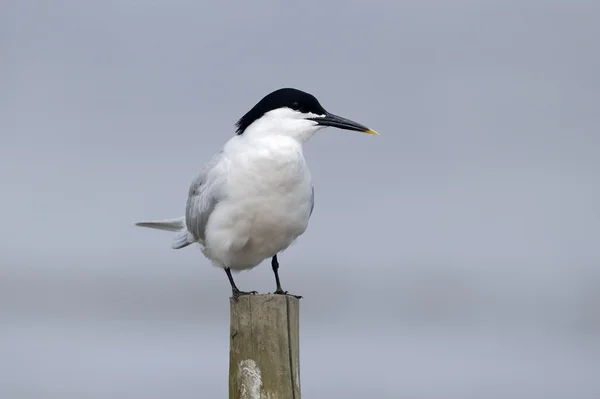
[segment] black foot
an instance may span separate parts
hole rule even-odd
[[[284,295],[294,297],[298,299],[302,299],[302,296],[290,294],[286,291],[282,290],[280,281],[278,273],[279,265],[278,258],[277,260],[277,255],[272,256],[272,268],[275,276],[276,282],[276,290],[273,294]]]
[[[232,296],[236,301],[238,300],[240,296],[249,295],[255,295],[259,292],[255,291],[251,291],[247,292],[245,291],[241,291],[236,289],[232,291]]]
[[[301,299],[303,297],[299,295],[289,294],[288,291],[283,291],[282,289],[278,289],[273,293],[276,294],[281,295],[285,295],[297,298],[297,299]]]

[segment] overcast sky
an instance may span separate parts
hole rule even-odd
[[[578,398],[598,397],[600,389],[593,376],[565,377],[564,370],[590,370],[577,354],[560,355],[554,343],[539,350],[565,369],[556,369],[552,393],[541,383],[519,387],[510,376],[502,380],[491,362],[482,368],[476,359],[461,376],[447,377],[461,353],[477,353],[468,339],[463,351],[451,352],[458,342],[444,344],[443,335],[436,336],[439,353],[423,337],[398,339],[389,330],[402,331],[424,317],[439,328],[467,319],[515,327],[518,319],[545,331],[559,325],[575,332],[584,324],[600,331],[598,284],[600,280],[600,98],[599,3],[591,1],[422,1],[282,2],[261,0],[236,4],[182,0],[40,1],[6,1],[0,7],[0,176],[3,224],[0,228],[0,303],[14,328],[4,342],[21,368],[2,360],[13,378],[0,388],[9,397],[117,397],[154,394],[153,382],[172,392],[181,386],[180,397],[197,397],[198,386],[213,381],[214,397],[225,396],[229,285],[223,272],[211,266],[196,248],[172,251],[170,233],[134,228],[134,221],[183,216],[189,184],[205,161],[232,136],[235,121],[267,93],[281,87],[294,87],[313,93],[328,110],[377,129],[379,137],[332,129],[321,130],[306,146],[305,153],[315,181],[316,205],[307,233],[280,257],[283,288],[303,295],[303,389],[308,397],[319,397],[352,373],[349,369],[316,390],[323,361],[339,371],[339,357],[322,360],[319,348],[351,324],[370,324],[390,334],[390,342],[415,351],[410,359],[422,359],[424,347],[437,368],[415,372],[403,393],[424,398],[470,397],[469,388],[488,397],[549,397],[581,388]],[[129,337],[113,343],[114,356],[105,362],[91,352],[110,345],[63,326],[70,320],[86,320],[94,326],[117,329],[137,314],[189,337],[180,353],[203,353],[210,346],[221,363],[210,376],[200,377],[193,370],[206,368],[203,357],[177,357],[165,342],[178,341],[174,335],[139,344],[144,357],[125,360]],[[80,378],[108,371],[114,363],[131,364],[139,373],[110,392],[86,383],[73,387],[32,379],[32,367],[57,382],[78,370],[72,357],[57,370],[52,359],[79,338],[90,368]],[[267,262],[237,278],[239,288],[273,291],[274,282]],[[372,366],[366,379],[380,387],[378,397],[395,398],[394,377]],[[336,345],[341,353],[348,347],[362,347],[377,365],[384,349],[357,337]],[[152,364],[173,355],[169,371],[136,369],[141,363]],[[189,331],[199,331],[208,318],[215,334],[198,343]],[[55,328],[63,332],[43,350],[30,347]],[[345,397],[361,397],[362,384],[356,381]],[[24,336],[21,331],[36,323],[39,336]],[[520,361],[518,351],[504,363],[509,370]],[[514,391],[491,390],[509,380]],[[325,325],[330,338],[313,333]],[[407,372],[415,369],[412,361],[399,367]],[[487,369],[486,379],[475,374]]]

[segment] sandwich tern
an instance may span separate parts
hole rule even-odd
[[[270,258],[276,282],[275,294],[292,295],[282,289],[278,272],[279,266],[277,255],[291,245],[307,228],[314,206],[314,190],[309,169],[303,155],[303,145],[320,129],[330,127],[373,134],[378,133],[368,127],[326,111],[313,95],[294,88],[282,88],[267,95],[236,122],[236,134],[227,141],[224,146],[202,169],[189,188],[185,216],[175,219],[138,222],[137,226],[177,232],[171,247],[177,250],[198,242],[204,256],[215,265],[224,269],[231,285],[233,299],[238,299],[240,295],[256,294],[256,291],[245,292],[238,289],[231,273],[254,268],[266,259]]]

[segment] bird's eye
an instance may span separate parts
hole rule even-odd
[[[292,103],[292,108],[297,110],[298,109],[300,108],[300,104],[296,101]]]

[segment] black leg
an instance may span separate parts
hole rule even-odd
[[[276,255],[272,257],[272,268],[275,276],[276,282],[276,289],[275,293],[278,294],[284,294],[287,293],[283,291],[281,287],[280,280],[278,273],[279,265],[277,257],[277,255]]]
[[[233,279],[231,272],[229,268],[225,268],[225,271],[229,280],[232,290],[232,295],[235,300],[238,300],[240,296],[245,295],[257,294],[257,291],[252,291],[248,292],[240,291],[237,287]]]
[[[295,297],[299,299],[303,297],[302,296],[294,295],[290,294],[289,295],[287,291],[283,291],[281,287],[280,280],[278,273],[279,265],[277,257],[277,255],[274,255],[272,259],[272,268],[275,276],[276,284],[276,290],[273,294],[287,295]]]

